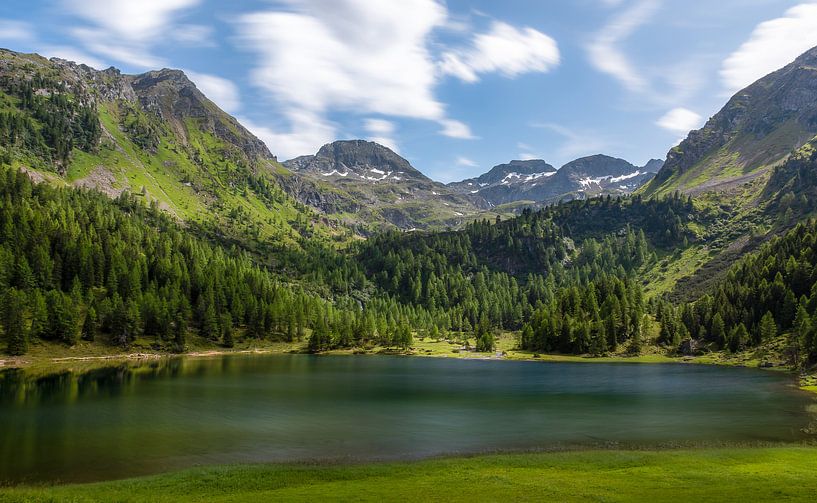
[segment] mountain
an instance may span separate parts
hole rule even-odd
[[[512,161],[510,163],[498,165],[479,177],[451,183],[449,187],[464,194],[468,194],[486,201],[493,206],[520,202],[549,203],[604,194],[620,194],[629,193],[640,187],[660,169],[662,161],[653,159],[645,166],[639,168],[624,160],[604,155],[595,155],[574,160],[557,170],[542,160]]]
[[[344,231],[289,195],[279,180],[286,172],[265,144],[201,93],[182,71],[166,69],[128,76],[113,68],[100,71],[64,60],[0,50],[0,106],[4,120],[0,121],[0,156],[13,166],[26,170],[32,178],[57,184],[97,189],[113,197],[126,191],[143,197],[179,220],[194,224],[205,232],[265,249],[299,247],[305,239],[334,236]]]
[[[789,65],[762,78],[734,95],[723,108],[700,129],[690,132],[686,139],[668,152],[665,165],[652,182],[643,189],[644,195],[667,194],[676,190],[693,195],[707,193],[738,194],[750,189],[746,199],[750,200],[759,195],[774,166],[817,134],[817,47],[806,52]]]
[[[476,193],[483,188],[490,186],[503,185],[515,185],[555,174],[557,169],[539,158],[531,160],[513,160],[508,163],[495,166],[488,172],[476,178],[467,179],[459,182],[454,182],[447,184],[450,188],[466,193]]]
[[[383,145],[363,140],[334,141],[323,146],[316,154],[298,157],[282,163],[286,168],[299,177],[310,180],[319,188],[326,192],[335,194],[354,209],[354,214],[347,212],[343,213],[331,208],[324,209],[327,214],[335,213],[349,225],[388,225],[406,229],[452,226],[459,225],[482,210],[473,202],[440,183],[433,181],[416,169],[405,159]]]

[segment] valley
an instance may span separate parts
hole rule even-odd
[[[753,485],[699,466],[756,469],[770,492],[800,498],[812,485],[817,346],[817,48],[739,91],[702,128],[691,131],[661,159],[637,163],[602,153],[570,159],[558,169],[543,159],[512,160],[460,181],[441,183],[381,142],[341,138],[287,160],[210,100],[182,70],[160,69],[132,75],[0,48],[0,402],[4,410],[0,443],[15,446],[0,456],[0,482],[22,486],[0,491],[0,500],[65,498],[112,499],[167,483],[168,493],[213,495],[207,477],[223,477],[241,497],[285,494],[309,500],[325,489],[372,499],[395,480],[433,480],[448,487],[456,477],[437,480],[427,472],[514,473],[489,484],[498,494],[513,494],[513,484],[533,484],[524,466],[551,466],[553,498],[565,494],[565,480],[587,476],[597,484],[619,485],[633,499],[658,494],[668,462],[683,480],[713,485],[706,497],[734,496]],[[320,462],[317,466],[190,468],[198,464]],[[629,474],[634,463],[644,463],[645,485],[612,480],[609,470]],[[85,483],[175,471],[187,471],[127,481],[37,488],[26,483]],[[278,482],[251,492],[246,485],[263,474]],[[85,470],[80,460],[109,456],[98,470]],[[489,452],[569,451],[468,458]],[[792,485],[787,462],[809,472]],[[194,415],[180,414],[173,400],[187,401]],[[317,481],[317,488],[287,493],[303,481]],[[581,464],[602,469],[591,477]],[[108,449],[124,437],[123,451]],[[689,488],[686,498],[705,494]]]

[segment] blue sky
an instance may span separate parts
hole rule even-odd
[[[558,167],[575,158],[600,152],[641,164],[653,157],[661,158],[689,129],[699,127],[737,90],[817,44],[817,2],[774,0],[503,0],[291,0],[269,1],[163,0],[4,0],[0,8],[0,47],[81,61],[97,68],[114,66],[129,74],[163,67],[182,68],[210,98],[255,132],[281,160],[313,152],[332,139],[369,138],[391,146],[432,178],[446,182],[477,175],[500,163],[519,158],[542,158]]]

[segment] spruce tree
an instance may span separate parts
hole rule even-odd
[[[5,305],[2,322],[6,340],[7,354],[14,356],[24,355],[28,349],[28,331],[25,321],[25,293],[16,289],[9,289],[3,299]]]

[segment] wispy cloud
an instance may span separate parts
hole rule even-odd
[[[197,88],[222,109],[229,113],[235,113],[240,109],[241,105],[240,93],[237,86],[230,80],[217,76],[185,69],[185,74],[193,81]]]
[[[588,55],[591,63],[597,70],[610,75],[619,81],[628,89],[634,91],[644,91],[647,87],[647,81],[620,47],[621,43],[627,39],[640,27],[650,20],[660,5],[659,0],[640,0],[614,17],[593,39],[587,46]]]
[[[455,161],[455,164],[460,167],[477,167],[478,165],[476,162],[469,158],[464,156],[458,156]]]
[[[611,140],[601,135],[596,131],[567,127],[559,124],[551,123],[531,123],[531,127],[542,129],[555,133],[562,140],[558,148],[550,154],[557,158],[553,162],[564,163],[579,157],[597,154],[607,150],[613,143]]]
[[[21,42],[27,42],[31,41],[35,38],[33,34],[33,27],[28,23],[17,21],[0,19],[0,40],[4,41]]]
[[[144,68],[151,68],[162,66],[165,62],[163,57],[155,55],[153,49],[166,42],[212,44],[208,28],[194,25],[185,25],[177,22],[176,17],[180,13],[199,4],[201,0],[63,0],[62,5],[66,12],[82,21],[83,25],[72,28],[69,33],[88,51],[100,57]]]
[[[442,128],[440,134],[451,138],[471,140],[479,138],[474,136],[467,124],[453,119],[444,119],[439,121]]]
[[[457,41],[468,35],[468,22],[450,15],[444,3],[438,0],[407,0],[400,2],[373,2],[365,0],[280,0],[277,7],[241,16],[235,24],[241,46],[257,56],[251,80],[272,99],[289,122],[289,131],[278,138],[293,139],[299,136],[301,127],[307,126],[306,134],[318,139],[317,131],[335,133],[335,125],[327,118],[336,112],[431,121],[439,125],[438,133],[449,138],[470,140],[476,138],[469,125],[449,115],[446,105],[436,96],[436,89],[447,75],[472,83],[488,72],[512,78],[524,73],[548,71],[560,62],[558,47],[552,38],[529,27],[520,28],[492,19],[487,31],[471,36],[458,46]],[[280,144],[269,147],[295,154],[295,145]],[[369,131],[371,135],[397,144],[396,133],[377,135]],[[294,116],[308,114],[315,122],[307,123]],[[446,44],[434,36],[438,32],[446,32]]]
[[[329,3],[318,0],[290,0],[285,2],[290,11],[273,10],[246,14],[240,18],[237,27],[242,46],[258,55],[252,75],[254,84],[268,93],[278,104],[291,125],[291,131],[278,137],[290,141],[271,146],[289,154],[295,154],[297,145],[303,143],[298,136],[319,138],[316,132],[335,134],[334,127],[325,117],[329,109],[440,121],[446,120],[444,106],[434,96],[435,64],[426,44],[433,29],[445,25],[446,8],[432,0],[415,0],[372,3],[361,0],[340,0]],[[307,123],[298,118],[306,115],[313,119]]]
[[[762,77],[788,64],[802,53],[817,45],[817,3],[811,2],[797,5],[787,10],[782,17],[763,22],[754,29],[749,39],[745,42],[723,62],[720,74],[724,85],[728,92],[734,92],[747,86]]]
[[[43,45],[38,49],[45,57],[55,57],[82,64],[100,70],[108,66],[100,59],[85,52],[72,47],[65,46]]]
[[[548,35],[528,27],[520,29],[499,21],[493,21],[489,32],[475,35],[469,48],[444,52],[440,65],[441,71],[445,74],[454,76],[466,82],[475,82],[479,80],[479,74],[497,72],[509,77],[515,77],[523,73],[538,72],[546,72],[559,64],[560,54],[556,41]]]
[[[399,153],[399,148],[394,136],[397,128],[393,122],[381,119],[375,119],[369,118],[364,121],[364,128],[370,135],[368,139],[385,146],[398,153]]]
[[[657,120],[656,124],[662,128],[677,133],[686,133],[693,129],[700,127],[702,118],[699,114],[688,109],[679,107],[669,111]]]
[[[517,147],[519,151],[518,155],[519,159],[524,160],[537,159],[543,157],[539,154],[533,153],[536,149],[532,146],[526,143],[522,142],[518,142]]]
[[[656,121],[656,125],[679,136],[675,139],[675,145],[684,140],[689,132],[702,126],[702,116],[694,111],[685,108],[679,107],[667,112]]]

